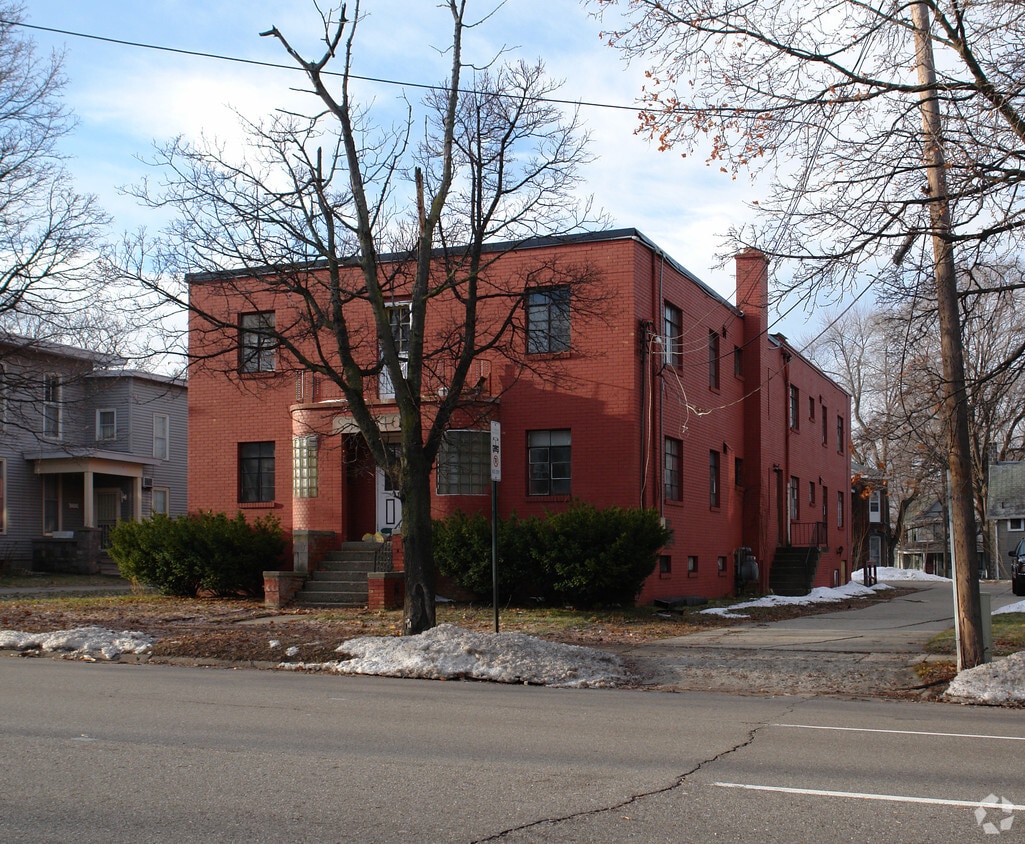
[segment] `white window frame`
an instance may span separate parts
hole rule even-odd
[[[157,459],[166,460],[170,460],[170,418],[168,414],[158,413],[154,413],[153,418],[153,457]],[[163,428],[163,436],[161,437],[158,433],[161,421]]]
[[[1008,532],[1020,532],[1025,531],[1025,518],[1021,517],[1017,518],[1009,518],[1007,521],[1007,528]]]
[[[412,318],[412,302],[407,302],[386,303],[393,340],[395,344],[400,364],[400,371],[404,378],[408,373],[408,357]],[[379,398],[393,398],[395,394],[395,388],[388,370],[383,364],[383,350],[381,351],[382,365],[378,383]],[[405,317],[404,322],[401,314],[404,309]],[[395,313],[399,315],[398,319],[394,318]]]
[[[170,495],[170,490],[166,487],[153,487],[151,495],[151,516],[156,514],[169,515]],[[164,500],[164,509],[157,509],[157,500],[158,494],[163,496]]]
[[[881,505],[882,499],[880,490],[872,490],[869,495],[868,509],[869,511],[869,523],[882,523],[881,512]]]
[[[101,408],[96,410],[96,441],[100,442],[117,440],[117,413],[115,408]],[[109,436],[105,431],[104,416],[109,414],[111,418],[109,429]]]

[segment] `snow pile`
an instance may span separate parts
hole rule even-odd
[[[995,705],[1025,702],[1025,652],[1017,652],[1005,658],[959,672],[949,686],[944,695],[945,699],[963,703],[979,703]]]
[[[724,607],[706,609],[700,612],[730,619],[745,619],[751,616],[735,611],[750,608],[782,606],[788,605],[793,606],[821,603],[835,603],[855,598],[864,598],[874,596],[877,592],[892,588],[884,584],[878,584],[873,587],[866,587],[858,583],[853,582],[841,587],[835,588],[820,587],[803,596],[768,595],[761,598]]]
[[[282,663],[280,667],[295,670],[320,670],[344,674],[363,674],[426,679],[468,679],[565,687],[611,687],[629,682],[630,674],[619,658],[595,649],[545,641],[520,633],[489,634],[469,631],[451,624],[442,624],[419,635],[403,637],[361,637],[344,642],[336,649],[342,656],[341,660],[324,663]]]
[[[992,615],[1011,613],[1025,613],[1025,600],[1023,600],[997,609],[992,611]]]
[[[62,652],[71,657],[115,659],[124,653],[143,654],[148,652],[155,640],[148,635],[135,631],[116,632],[97,626],[89,626],[45,633],[31,633],[9,630],[0,630],[0,649],[12,649],[20,651],[37,650],[52,652]]]
[[[876,568],[878,581],[935,581],[950,582],[950,578],[927,573],[917,569],[905,569],[880,566]],[[865,569],[860,569],[852,572],[852,581],[863,583]]]

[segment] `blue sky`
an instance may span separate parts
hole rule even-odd
[[[137,159],[151,153],[154,144],[180,134],[195,139],[200,133],[229,140],[238,129],[231,107],[254,119],[298,95],[289,90],[302,80],[297,72],[220,61],[31,30],[40,49],[64,49],[69,83],[64,96],[80,122],[66,145],[79,190],[96,194],[122,229],[159,226],[148,211],[118,192],[118,188],[154,173]],[[759,188],[741,176],[737,181],[704,164],[701,152],[685,159],[677,152],[661,152],[633,132],[637,125],[635,111],[583,108],[581,116],[593,135],[596,161],[585,169],[587,189],[618,226],[637,227],[728,299],[733,295],[732,261],[719,271],[713,267],[727,229],[752,217],[745,204],[759,198]],[[125,0],[31,0],[25,17],[28,24],[176,48],[286,64],[289,60],[275,40],[258,36],[274,25],[310,55],[317,51],[319,19],[310,0],[146,0],[132,3]],[[510,0],[466,39],[465,58],[487,62],[504,46],[510,58],[543,59],[551,76],[565,80],[560,95],[568,99],[631,105],[640,89],[644,68],[628,66],[598,38],[601,27],[576,0]],[[369,16],[362,25],[355,70],[365,76],[432,82],[444,80],[450,60],[439,49],[447,44],[449,18],[432,0],[363,0]],[[385,113],[398,113],[399,87],[367,84],[362,91]],[[475,3],[482,12],[494,5],[488,0]]]

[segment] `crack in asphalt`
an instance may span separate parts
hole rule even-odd
[[[683,787],[687,779],[707,766],[715,763],[751,745],[761,731],[774,725],[779,719],[791,715],[797,705],[796,701],[784,708],[782,715],[758,724],[749,730],[745,740],[723,750],[711,757],[700,761],[690,769],[677,776],[674,782],[666,786],[635,794],[613,805],[574,812],[563,816],[540,819],[501,831],[486,837],[474,840],[470,844],[485,844],[485,842],[498,841],[512,834],[544,826],[553,826],[573,820],[619,811],[646,798],[668,794]]]

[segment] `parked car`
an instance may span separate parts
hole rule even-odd
[[[1009,552],[1012,558],[1011,571],[1012,591],[1015,596],[1025,596],[1025,540],[1021,540],[1015,549]]]

